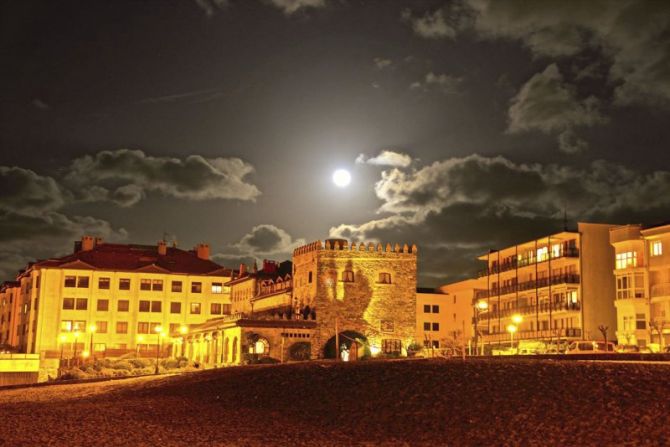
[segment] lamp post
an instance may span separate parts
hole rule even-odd
[[[155,374],[159,374],[159,364],[158,366],[160,351],[161,343],[161,339],[163,335],[164,335],[162,326],[158,325],[154,329],[157,334],[157,346],[156,357]]]
[[[188,326],[184,325],[180,325],[179,331],[182,336],[181,341],[182,339],[181,356],[184,357],[185,355],[185,346],[186,342],[185,340],[185,336],[188,332]]]
[[[80,332],[77,330],[75,330],[73,334],[73,361],[77,361],[78,364],[77,355],[77,342],[80,335]]]
[[[90,344],[89,351],[92,357],[92,359],[95,359],[94,350],[94,335],[97,330],[97,326],[95,324],[91,324],[88,329],[91,335],[90,338]]]
[[[518,329],[518,327],[517,326],[513,324],[509,324],[507,327],[507,330],[510,334],[510,346],[513,351],[514,345],[514,334]]]
[[[486,311],[489,307],[487,302],[483,300],[479,300],[475,306],[475,353],[477,353],[479,346],[479,328],[478,326],[480,313]],[[483,354],[483,342],[482,344],[482,356]]]

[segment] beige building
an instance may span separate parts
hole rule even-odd
[[[511,337],[507,327],[513,326],[515,340],[540,340],[559,343],[580,339],[592,339],[601,337],[598,327],[602,325],[609,327],[613,338],[616,316],[614,301],[615,291],[611,273],[614,268],[614,251],[609,242],[609,230],[614,226],[607,224],[578,223],[577,231],[564,231],[494,251],[479,257],[488,266],[479,276],[484,290],[476,294],[475,305],[475,320],[482,340],[488,348],[509,347]],[[476,306],[481,301],[481,307]]]
[[[616,335],[620,344],[636,345],[642,348],[648,347],[656,351],[670,344],[670,224],[644,228],[640,225],[626,225],[610,229],[610,240],[615,252],[614,257],[614,282],[616,286],[616,308],[617,314]]]
[[[251,359],[257,360],[266,357],[278,360],[334,357],[336,350],[336,333],[339,342],[351,359],[370,353],[403,354],[416,337],[416,247],[376,244],[352,244],[340,239],[314,242],[294,250],[291,275],[284,269],[292,263],[264,262],[262,269],[248,272],[245,266],[241,267],[239,276],[230,281],[233,306],[233,314],[196,327],[185,337],[185,351],[190,358],[209,364],[236,364]]]
[[[417,315],[416,338],[418,342],[427,348],[441,349],[446,348],[456,348],[460,349],[464,347],[468,350],[472,349],[473,327],[473,300],[476,292],[480,290],[480,281],[475,278],[444,285],[436,289],[417,289],[417,305],[416,309]]]
[[[90,355],[115,356],[134,351],[155,353],[159,344],[167,350],[169,342],[165,334],[229,313],[230,297],[225,283],[231,279],[231,271],[209,260],[209,247],[202,243],[190,252],[169,246],[162,241],[155,246],[111,244],[86,236],[75,245],[75,251],[68,256],[40,261],[30,265],[17,277],[18,293],[13,294],[13,310],[2,309],[5,342],[18,352],[39,354],[45,357],[71,357],[87,351]],[[12,304],[10,289],[16,291],[16,284],[3,289],[0,302]],[[162,329],[163,337],[156,331]]]

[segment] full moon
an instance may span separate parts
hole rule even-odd
[[[339,187],[343,188],[349,185],[351,181],[351,175],[347,170],[343,169],[337,169],[333,174],[332,179],[334,184]]]

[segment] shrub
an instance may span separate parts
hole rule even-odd
[[[135,368],[144,368],[149,366],[153,364],[152,360],[141,358],[133,358],[128,360],[131,365]]]
[[[290,346],[289,351],[289,359],[299,361],[309,360],[311,356],[311,343],[307,342],[296,342]]]
[[[89,377],[85,372],[78,368],[72,368],[68,369],[62,370],[59,380],[72,380],[85,379]]]
[[[160,366],[164,367],[166,369],[176,369],[180,367],[179,365],[180,365],[179,361],[176,359],[166,359],[160,362]]]
[[[133,364],[129,361],[124,360],[120,360],[110,365],[110,368],[116,370],[123,370],[130,371],[134,369]]]

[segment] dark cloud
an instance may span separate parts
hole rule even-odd
[[[150,156],[139,150],[120,149],[115,151],[101,151],[94,155],[87,155],[73,161],[65,177],[65,181],[73,190],[78,191],[84,200],[98,201],[106,197],[122,206],[134,205],[148,193],[155,192],[177,198],[192,200],[221,199],[229,199],[245,201],[253,201],[261,194],[256,186],[246,182],[245,177],[253,172],[253,166],[237,158],[224,158],[206,159],[197,155],[191,155],[184,158],[158,157]],[[96,188],[92,197],[90,187]]]
[[[267,224],[262,224],[256,226],[237,243],[234,245],[241,253],[245,253],[251,255],[259,255],[284,254],[291,253],[297,246],[306,244],[303,239],[293,240],[291,236],[284,230],[273,225]]]
[[[558,230],[562,227],[564,211],[574,220],[621,223],[650,220],[670,211],[670,171],[642,173],[605,161],[596,161],[583,169],[552,164],[519,164],[502,157],[473,156],[443,160],[417,169],[385,171],[375,187],[376,196],[382,201],[379,211],[387,216],[360,224],[344,224],[330,229],[331,236],[342,237],[356,241],[375,240],[393,242],[411,233],[413,240],[408,242],[451,254],[441,259],[427,256],[422,260],[424,280],[441,272],[446,279],[458,278],[464,269],[462,265],[454,272],[446,269],[447,265],[454,265],[453,258],[466,259],[469,255],[471,268],[475,265],[474,256],[484,253],[488,248],[498,248]]]
[[[512,99],[508,114],[509,118],[508,132],[515,133],[535,130],[547,133],[559,133],[559,148],[568,153],[574,153],[587,147],[587,143],[577,138],[573,129],[577,127],[587,127],[606,122],[599,110],[600,102],[594,95],[583,99],[577,97],[576,89],[571,85],[565,82],[556,64],[550,64],[543,72],[535,74],[522,87],[516,96]]]
[[[39,175],[30,170],[14,167],[0,166],[0,210],[10,211],[29,214],[37,214],[47,211],[58,209],[65,203],[66,195],[53,178]]]

